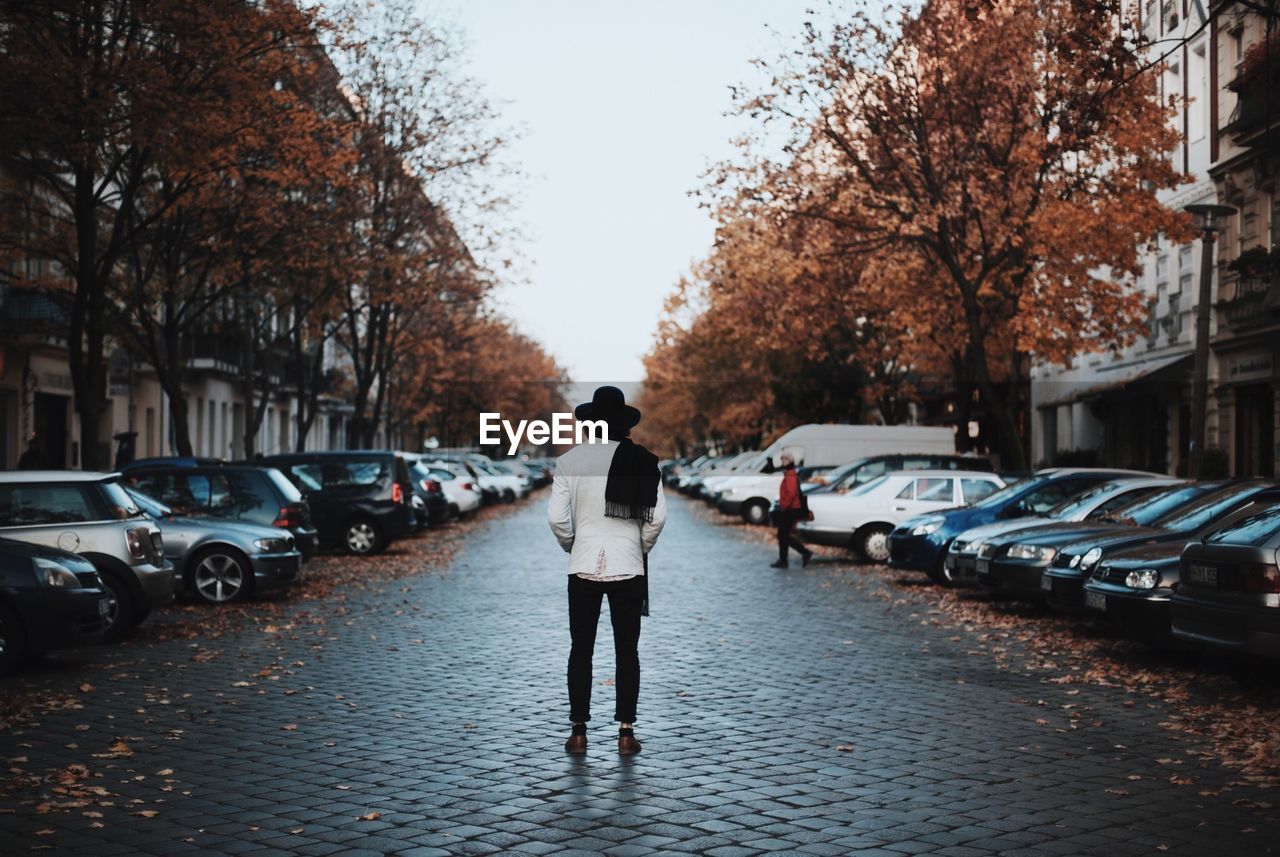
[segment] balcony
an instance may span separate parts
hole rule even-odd
[[[1223,129],[1234,136],[1238,144],[1252,145],[1260,141],[1246,138],[1269,136],[1258,131],[1268,132],[1277,128],[1280,109],[1280,95],[1276,94],[1280,86],[1280,55],[1257,49],[1266,48],[1267,44],[1259,44],[1250,49],[1250,57],[1238,76],[1226,85],[1237,94],[1238,100],[1235,108]]]
[[[1280,277],[1275,272],[1264,275],[1244,275],[1234,272],[1227,272],[1222,276],[1218,302],[1217,306],[1223,318],[1233,330],[1242,330],[1280,323]]]

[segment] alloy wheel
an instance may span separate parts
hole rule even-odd
[[[372,552],[377,542],[377,535],[372,525],[364,521],[358,521],[348,526],[346,534],[347,547],[354,553],[361,554]]]
[[[205,556],[196,567],[193,576],[193,582],[197,593],[203,600],[214,603],[224,603],[235,599],[243,589],[245,581],[245,573],[240,563],[233,557],[226,554],[214,553]]]

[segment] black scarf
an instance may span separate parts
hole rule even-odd
[[[611,461],[605,490],[606,506],[605,513],[606,517],[633,519],[651,522],[656,505],[660,478],[657,456],[624,436],[620,441]]]

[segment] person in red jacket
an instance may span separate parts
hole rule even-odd
[[[779,558],[771,568],[789,568],[788,551],[792,547],[800,553],[803,565],[807,565],[812,556],[812,552],[796,539],[792,533],[795,525],[800,518],[803,507],[799,480],[794,460],[790,454],[784,452],[780,457],[779,462],[783,469],[783,476],[780,488],[779,507],[777,514],[777,535]]]

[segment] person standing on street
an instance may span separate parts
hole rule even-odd
[[[779,559],[770,567],[784,569],[789,567],[788,549],[793,548],[801,554],[802,566],[807,565],[812,556],[812,552],[796,539],[793,532],[796,523],[800,520],[804,505],[794,459],[790,454],[783,452],[779,460],[783,473],[777,510],[777,536]]]
[[[608,443],[583,443],[557,459],[548,514],[549,526],[563,549],[569,553],[568,599],[571,648],[568,664],[568,689],[572,730],[564,748],[571,754],[586,753],[592,679],[592,659],[602,600],[607,596],[614,640],[616,705],[614,719],[619,722],[618,753],[625,755],[639,753],[642,745],[634,736],[640,674],[638,647],[642,615],[648,615],[647,558],[663,527],[667,513],[655,454],[629,440],[629,431],[640,421],[640,410],[627,405],[619,388],[605,385],[596,390],[591,401],[575,408],[577,420],[604,421],[608,427]]]

